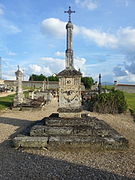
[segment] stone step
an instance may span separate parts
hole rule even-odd
[[[14,138],[13,142],[15,147],[34,148],[47,148],[51,150],[82,150],[80,149],[86,150],[86,149],[91,151],[100,150],[123,150],[128,147],[128,140],[127,140],[116,131],[103,121],[98,119],[94,117],[84,116],[81,118],[71,118],[73,119],[65,118],[61,118],[57,116],[51,116],[51,117],[43,119],[43,120],[39,122],[31,128],[29,132],[26,132],[27,136],[24,136],[23,134],[19,137]]]
[[[128,141],[124,138],[120,136],[116,138],[113,138],[109,137],[109,138],[101,137],[95,138],[97,137],[84,137],[66,136],[59,136],[41,137],[34,137],[26,136],[23,136],[19,137],[15,137],[13,141],[14,146],[17,148],[21,147],[28,148],[46,148],[50,150],[66,150],[64,151],[73,150],[77,150],[77,151],[81,149],[86,150],[94,151],[101,150],[125,150],[128,146]]]
[[[44,123],[46,126],[50,126],[54,127],[55,126],[60,127],[60,126],[64,127],[63,126],[67,127],[72,126],[88,126],[93,127],[98,129],[99,127],[104,126],[108,127],[109,129],[109,125],[107,125],[104,121],[100,120],[95,117],[91,117],[77,118],[66,118],[52,117],[48,117],[43,119]]]
[[[19,137],[15,137],[13,140],[13,146],[17,148],[21,147],[28,148],[40,148],[47,147],[48,141],[48,137],[35,137],[25,136],[21,136]]]
[[[49,149],[58,150],[67,150],[76,149],[80,149],[95,150],[93,151],[98,150],[122,150],[127,148],[128,146],[128,141],[124,138],[120,136],[114,139],[115,138],[107,137],[109,138],[101,137],[87,137],[63,136],[50,136],[48,142],[48,147]]]
[[[102,126],[103,127],[99,126],[95,129],[94,127],[88,126],[71,126],[67,127],[63,126],[65,127],[59,126],[61,127],[56,127],[41,125],[36,125],[32,127],[30,132],[30,136],[34,136],[38,137],[36,136],[42,137],[50,135],[67,135],[84,136],[94,136],[105,137],[109,136],[113,133],[113,129],[109,129],[105,126],[106,127]]]

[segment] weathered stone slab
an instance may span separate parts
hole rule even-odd
[[[128,147],[128,141],[115,130],[111,128],[108,124],[103,121],[93,117],[84,116],[80,118],[61,118],[56,115],[58,114],[45,118],[41,121],[32,127],[29,132],[25,133],[28,135],[29,134],[31,135],[29,136],[16,137],[14,140],[14,146],[19,147],[34,147],[39,148],[46,147],[53,150],[79,150],[83,149],[84,150],[86,149],[91,151],[98,150],[122,150]]]
[[[98,119],[94,117],[93,118],[87,117],[89,118],[60,118],[51,117],[47,118],[44,118],[45,124],[45,125],[50,126],[77,126],[84,125],[93,127],[96,126],[99,121]]]
[[[33,126],[33,127],[30,132],[30,136],[40,136],[55,135],[68,135],[72,134],[73,130],[73,127],[56,127],[42,126],[37,125]]]
[[[91,127],[87,126],[82,126],[66,127],[56,127],[40,125],[36,125],[34,126],[33,126],[30,132],[30,136],[34,136],[43,137],[41,136],[45,137],[49,135],[74,135],[91,136],[102,136],[100,137],[108,136],[109,134],[109,130],[107,129],[100,129],[96,130]]]
[[[106,138],[106,139],[101,137],[95,138],[97,137],[80,137],[82,136],[77,137],[71,136],[70,137],[64,136],[66,137],[54,136],[56,137],[51,136],[49,139],[48,148],[55,150],[76,150],[83,149],[92,151],[107,150],[123,150],[127,148],[128,146],[128,141],[125,141],[125,139],[119,141],[112,138]]]
[[[26,136],[23,136],[19,137],[15,137],[13,140],[13,145],[18,148],[20,147],[29,148],[27,147],[32,148],[38,148],[47,147],[48,137],[34,137]]]
[[[104,144],[103,142],[104,149],[109,150],[126,150],[124,149],[128,148],[128,140],[126,140],[123,136],[117,135],[117,138],[115,137],[116,138],[112,137],[104,138]]]
[[[64,118],[77,118],[77,117],[81,118],[81,113],[59,113],[59,117]]]

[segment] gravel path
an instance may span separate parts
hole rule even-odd
[[[17,150],[11,147],[10,140],[23,129],[31,123],[36,120],[40,120],[44,117],[49,115],[57,110],[56,100],[55,100],[45,108],[44,111],[26,112],[14,112],[10,111],[6,112],[0,114],[0,180],[59,180],[111,180],[117,180],[135,179],[135,124],[132,117],[128,114],[116,115],[105,115],[94,113],[90,113],[91,116],[95,116],[103,120],[104,120],[128,139],[130,143],[130,147],[127,151],[119,152],[110,151],[108,152],[100,152],[92,153],[87,151],[83,152],[57,152],[45,150],[38,150],[32,149],[22,150],[24,149]]]
[[[0,91],[0,97],[4,97],[10,95],[15,94],[15,92],[3,92],[1,93]]]

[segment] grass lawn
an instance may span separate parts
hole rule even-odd
[[[10,107],[13,101],[13,99],[15,95],[11,95],[4,97],[0,97],[0,110],[2,110],[6,108]]]
[[[128,107],[130,109],[134,111],[135,113],[135,93],[124,93],[125,96],[127,101]]]

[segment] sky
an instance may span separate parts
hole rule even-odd
[[[84,77],[85,76],[91,76],[96,82],[100,73],[102,76],[102,82],[111,83],[116,80],[118,83],[135,84],[135,0],[50,0],[0,0],[0,57],[2,57],[2,78],[5,79],[11,80],[15,79],[15,72],[17,69],[17,64],[24,73],[24,80],[28,80],[31,74],[44,74],[46,77],[59,72],[65,68],[66,33],[65,27],[68,20],[68,14],[63,13],[70,6],[75,12],[72,16],[72,22],[74,26],[73,35],[74,65],[76,69],[80,69]]]

